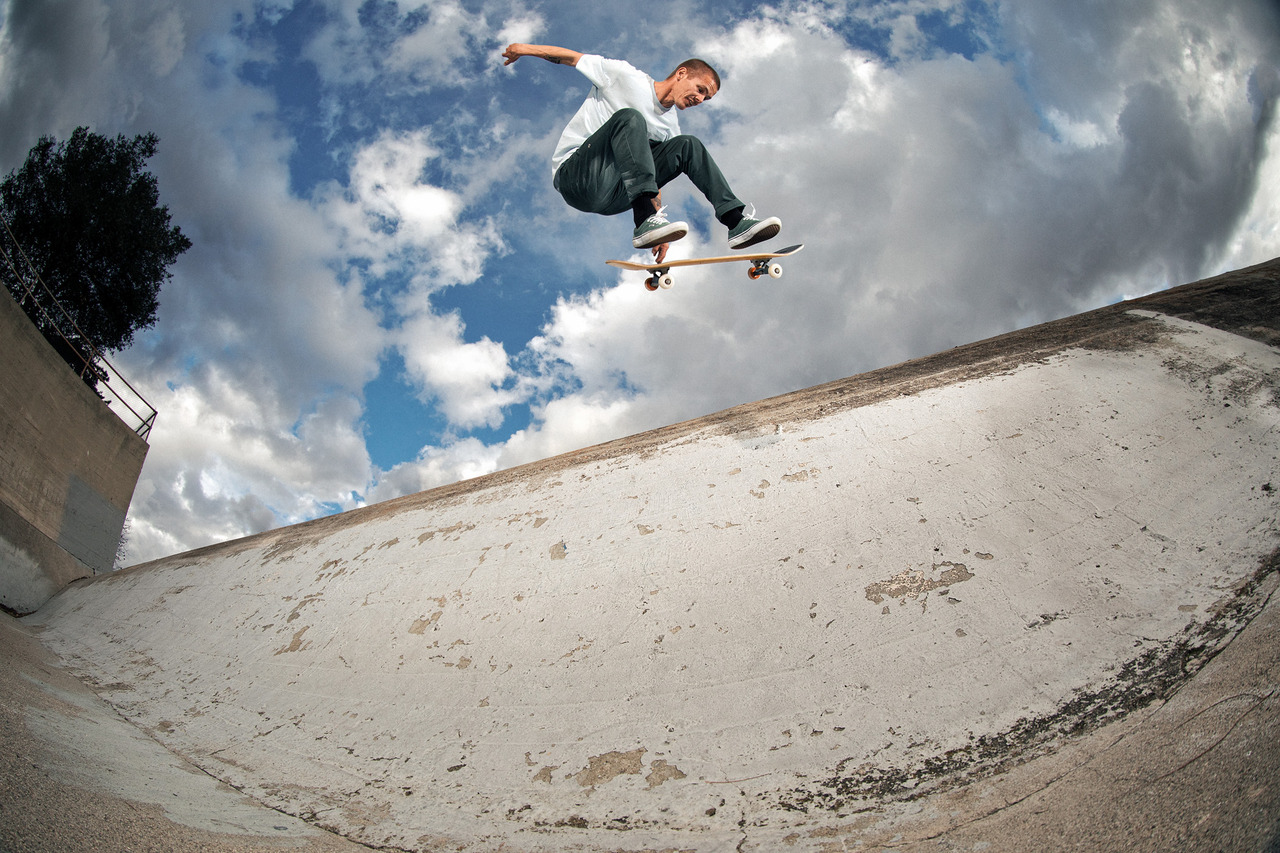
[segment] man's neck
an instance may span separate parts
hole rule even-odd
[[[655,81],[654,86],[655,95],[661,106],[665,109],[670,109],[675,103],[671,93],[674,84],[668,80]]]

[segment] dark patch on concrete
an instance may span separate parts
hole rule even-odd
[[[944,569],[937,579],[929,578],[921,570],[907,569],[890,579],[872,584],[866,587],[865,592],[866,599],[876,604],[882,603],[886,597],[918,599],[920,596],[939,589],[945,590],[954,585],[976,577],[964,564],[946,561],[933,565],[933,571]]]
[[[113,567],[127,511],[118,507],[89,484],[73,473],[69,477],[57,544],[96,573],[109,572]]]
[[[1275,322],[1280,315],[1280,288],[1278,284],[1279,258],[1268,262],[1151,295],[1125,304],[1129,307],[1150,310],[1236,334],[1273,346],[1280,346],[1280,326]]]
[[[593,788],[606,783],[621,775],[639,775],[642,771],[642,759],[646,749],[642,747],[628,752],[611,751],[602,755],[591,756],[587,767],[566,777],[573,779],[581,786]]]
[[[876,766],[869,761],[852,767],[853,758],[838,763],[829,777],[782,793],[777,804],[782,809],[801,812],[824,811],[846,814],[869,810],[886,801],[910,801],[1005,771],[1056,749],[1061,739],[1081,736],[1158,701],[1165,701],[1218,654],[1261,611],[1274,588],[1273,576],[1280,572],[1280,548],[1263,560],[1256,572],[1213,609],[1209,621],[1188,625],[1181,633],[1125,663],[1116,677],[1101,687],[1084,688],[1050,715],[1020,720],[1004,732],[971,738],[970,743],[906,767]]]
[[[1068,614],[1060,612],[1040,614],[1038,618],[1028,623],[1027,628],[1034,630],[1042,628],[1060,619],[1066,618]]]

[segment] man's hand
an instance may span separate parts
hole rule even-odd
[[[654,262],[659,264],[663,262],[667,254],[670,245],[668,242],[652,247],[652,252],[655,258]]]
[[[556,64],[563,64],[575,66],[582,54],[568,49],[553,46],[513,43],[508,46],[502,54],[505,60],[504,66],[510,65],[523,56],[535,56]]]

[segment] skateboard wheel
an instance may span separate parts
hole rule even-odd
[[[755,267],[751,267],[753,268],[748,269],[747,275],[752,281],[759,279],[763,273],[761,270]]]
[[[645,281],[645,286],[647,290],[652,291],[656,291],[659,289],[659,285],[656,280],[651,278]]]
[[[776,279],[781,277],[782,273],[782,268],[780,264],[775,263],[768,265],[768,275],[772,278]]]
[[[663,289],[669,289],[674,285],[674,280],[670,274],[664,274],[658,281],[658,286]]]

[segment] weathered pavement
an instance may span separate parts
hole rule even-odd
[[[369,845],[410,850],[1126,849],[1268,850],[1280,838],[1276,692],[1280,661],[1274,593],[1280,557],[1276,488],[1280,488],[1280,260],[1227,276],[416,496],[179,556],[76,585],[22,623],[121,714],[177,755],[262,804]],[[5,694],[6,729],[54,753],[77,742],[92,701],[49,711],[56,668],[4,676],[26,690]],[[89,749],[78,775],[48,770],[50,782],[151,803],[93,766],[103,749]],[[244,816],[234,843],[340,844],[340,839],[268,833]],[[183,830],[198,822],[175,807],[156,820]],[[1,818],[33,806],[6,792]]]

